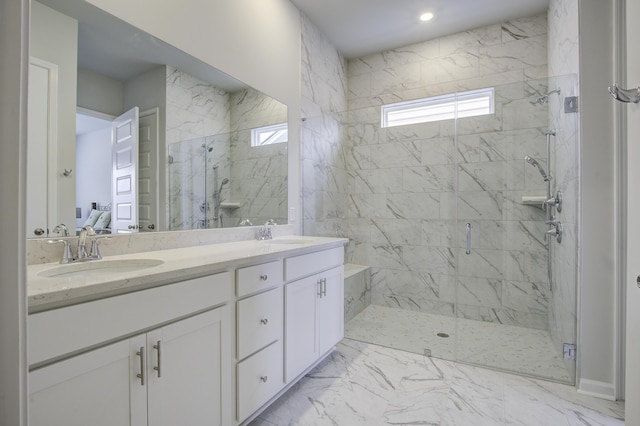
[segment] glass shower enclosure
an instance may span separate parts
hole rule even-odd
[[[578,92],[578,77],[572,75],[494,86],[494,106],[492,114],[392,127],[380,128],[380,108],[366,108],[341,114],[343,133],[353,160],[348,163],[353,180],[348,190],[353,205],[345,215],[344,233],[351,239],[347,252],[347,262],[372,266],[370,304],[346,325],[346,337],[422,354],[568,383],[575,381],[576,301],[578,203],[578,112],[565,106]]]

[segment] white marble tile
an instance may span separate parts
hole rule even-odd
[[[344,339],[330,356],[250,423],[251,426],[364,425],[419,424],[444,425],[532,425],[623,425],[624,404],[579,395],[572,386],[536,380],[392,349],[348,339]]]

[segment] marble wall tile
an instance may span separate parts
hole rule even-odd
[[[493,25],[348,61],[348,65],[341,69],[342,60],[331,51],[325,52],[329,43],[303,16],[303,110],[308,112],[309,133],[303,128],[303,192],[305,228],[321,232],[340,232],[353,239],[346,251],[349,261],[373,266],[372,303],[435,312],[453,312],[452,302],[457,284],[451,279],[457,267],[465,284],[463,313],[475,319],[544,328],[547,314],[540,294],[534,290],[542,277],[532,271],[546,255],[542,209],[522,204],[522,196],[544,194],[545,185],[537,171],[522,160],[528,154],[544,164],[546,154],[543,130],[548,127],[549,106],[539,106],[534,99],[547,90],[547,14]],[[380,129],[380,105],[482,87],[496,87],[496,113],[490,116]],[[344,95],[350,111],[340,115],[337,126],[324,126],[337,104],[331,97]],[[464,255],[464,223],[472,222],[474,249],[471,256]],[[423,273],[430,278],[432,292],[420,287]],[[454,160],[460,161],[460,171],[453,169]],[[411,290],[416,281],[420,291]],[[349,87],[342,94],[339,87]],[[342,209],[337,203],[346,200]],[[457,214],[461,223],[453,222]],[[314,79],[328,81],[324,85]]]
[[[440,204],[440,193],[402,193],[400,194],[388,194],[385,198],[385,206],[382,217],[401,219],[437,219],[441,217],[442,208]]]
[[[423,85],[431,85],[441,83],[453,82],[459,79],[469,79],[480,75],[480,67],[479,69],[480,60],[478,54],[474,51],[470,52],[458,53],[435,59],[428,60],[422,63],[420,76],[420,80]]]
[[[538,67],[547,64],[547,34],[538,36],[504,43],[479,49],[479,69],[481,74],[489,74],[533,67]]]
[[[409,64],[396,66],[373,72],[371,80],[371,95],[374,96],[390,92],[392,93],[404,90],[415,88],[420,86],[422,81],[421,71],[421,67],[419,63],[411,63]]]
[[[450,165],[428,165],[419,167],[404,167],[402,175],[402,187],[406,192],[419,193],[429,193],[452,192],[455,187],[455,169]]]
[[[453,301],[460,304],[492,308],[498,308],[502,307],[503,289],[503,281],[499,279],[495,279],[475,277],[470,277],[460,276],[457,282],[457,290],[456,297]]]
[[[440,56],[448,56],[455,53],[471,51],[476,48],[496,45],[502,43],[501,30],[500,25],[491,25],[446,36],[440,38]]]
[[[502,33],[502,41],[505,42],[512,40],[519,40],[525,38],[533,37],[547,34],[547,28],[548,26],[546,13],[538,16],[521,18],[512,20],[502,23],[501,27]]]
[[[388,219],[377,219],[372,221],[371,242],[376,243],[399,245],[420,245],[422,240],[421,229],[421,221],[417,219],[410,220]]]
[[[373,72],[398,65],[420,62],[426,59],[435,58],[440,55],[440,40],[436,39],[423,42],[396,49],[389,50],[365,56],[361,58],[350,60],[348,64],[348,75],[349,79],[358,75],[369,74]]]
[[[502,294],[502,306],[520,312],[529,312],[543,315],[547,315],[549,292],[548,287],[546,283],[538,283],[527,281],[503,281]]]

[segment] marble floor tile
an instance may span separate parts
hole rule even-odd
[[[572,379],[558,352],[554,347],[547,331],[450,317],[374,305],[370,305],[345,325],[345,336],[352,339],[421,354],[428,350],[433,357],[469,363],[542,378],[571,383]],[[438,337],[443,333],[449,337]]]
[[[543,426],[601,425],[612,426],[623,425],[624,403],[608,401],[577,394],[574,387],[557,383],[538,380],[398,350],[344,338],[337,346],[336,350],[253,421],[250,426],[294,426],[411,425],[478,426],[512,425]]]

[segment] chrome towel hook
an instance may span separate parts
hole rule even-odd
[[[615,83],[607,89],[612,97],[622,102],[629,103],[640,103],[640,87],[633,89],[623,89],[618,87],[617,83]]]

